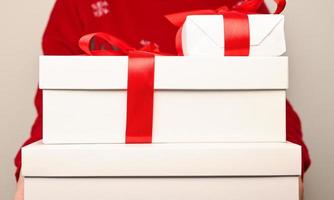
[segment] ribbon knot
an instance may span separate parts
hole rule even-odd
[[[227,6],[223,6],[221,7],[217,9],[216,9],[215,13],[219,14],[223,14],[228,11],[230,10]]]
[[[79,46],[87,55],[96,56],[114,56],[129,55],[128,68],[127,102],[126,117],[126,128],[125,132],[126,138],[126,143],[152,143],[153,113],[154,87],[154,58],[156,54],[160,54],[158,46],[153,43],[148,44],[138,50],[132,47],[125,42],[118,38],[102,32],[88,34],[79,39]],[[111,50],[91,50],[90,45],[93,38],[98,37],[104,40],[109,44],[117,48]]]

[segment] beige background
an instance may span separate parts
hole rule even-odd
[[[332,11],[334,1],[328,0],[294,0],[289,2],[286,11],[286,28],[288,44],[288,54],[290,58],[291,75],[290,80],[289,98],[302,118],[305,138],[312,156],[313,164],[306,177],[306,200],[330,200],[334,198],[333,190],[334,186],[334,150],[333,146],[334,138],[334,105],[334,94],[333,90],[334,80],[334,49],[334,28],[332,22],[334,15]],[[12,199],[12,195],[15,189],[13,158],[19,146],[28,135],[35,113],[33,105],[33,98],[37,82],[38,56],[40,52],[40,39],[54,0],[38,0],[30,1],[0,0],[0,138],[0,200],[7,200]]]

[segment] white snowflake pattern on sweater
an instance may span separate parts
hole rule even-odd
[[[97,17],[101,17],[108,14],[109,12],[110,14],[109,3],[105,0],[100,0],[95,3],[91,4],[91,7],[93,11],[94,16]]]

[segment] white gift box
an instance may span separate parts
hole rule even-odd
[[[289,143],[227,143],[171,144],[97,144],[75,145],[46,145],[39,142],[23,148],[22,154],[22,174],[25,178],[25,200],[40,200],[45,199],[54,200],[58,199],[67,200],[78,198],[82,200],[99,199],[103,200],[112,199],[160,199],[164,200],[171,199],[192,199],[197,200],[208,199],[230,199],[247,200],[251,199],[262,200],[272,199],[277,200],[298,200],[298,178],[301,173],[301,146]]]
[[[287,57],[178,57],[156,56],[155,61],[155,85],[153,123],[153,143],[180,142],[282,142],[286,141],[285,126],[285,106],[286,90],[288,86],[288,62]],[[126,98],[128,57],[124,56],[41,56],[40,61],[40,87],[43,91],[43,143],[125,143],[126,116]]]
[[[224,19],[223,15],[193,15],[187,17],[182,30],[182,43],[184,55],[224,55]],[[248,15],[250,30],[250,56],[279,56],[286,52],[286,48],[284,30],[284,15],[267,15],[255,14],[253,15]]]

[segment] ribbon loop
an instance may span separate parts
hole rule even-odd
[[[278,14],[282,13],[285,8],[286,4],[286,0],[275,0],[275,2],[277,6],[275,12],[272,14]]]
[[[165,18],[169,21],[174,25],[178,27],[182,26],[185,20],[188,15],[203,15],[218,14],[222,14],[228,11],[235,11],[240,12],[246,14],[254,14],[258,13],[261,6],[265,4],[264,0],[242,0],[237,3],[230,8],[226,6],[219,7],[218,9],[214,10],[205,9],[203,10],[194,10],[183,12],[176,13],[165,15]],[[286,0],[273,0],[277,6],[276,9],[273,14],[280,14],[284,9],[286,5]]]
[[[94,33],[88,34],[80,38],[79,43],[79,47],[88,55],[124,55],[128,54],[128,52],[132,50],[132,51],[136,49],[134,48],[133,48],[129,45],[123,41],[118,38],[103,32],[98,32]],[[100,38],[104,40],[109,44],[113,46],[119,48],[117,49],[111,51],[97,50],[92,51],[90,48],[90,45],[92,41],[96,37]]]

